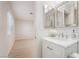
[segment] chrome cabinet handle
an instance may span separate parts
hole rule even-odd
[[[48,46],[46,47],[50,50],[54,50]]]
[[[37,38],[35,35],[35,40]]]

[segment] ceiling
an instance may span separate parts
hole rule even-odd
[[[14,15],[16,20],[33,20],[35,15],[35,2],[31,1],[13,1],[15,2],[12,1],[11,3]]]

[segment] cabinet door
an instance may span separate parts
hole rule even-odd
[[[51,47],[47,46],[45,40],[43,43],[43,47],[42,51],[43,53],[42,54],[43,58],[55,58],[60,57],[58,56],[54,53],[52,51],[53,49]]]
[[[72,45],[66,49],[66,56],[68,56],[72,54],[73,53],[77,52],[77,43],[76,43]]]
[[[52,43],[48,41],[44,40],[43,43],[43,48],[42,46],[43,50],[42,48],[43,56],[43,57],[54,58],[60,58],[65,57],[64,54],[65,56],[64,52],[64,48],[55,44]]]
[[[78,50],[78,54],[79,52],[79,41],[77,46],[78,46],[77,50],[78,48],[77,52]]]

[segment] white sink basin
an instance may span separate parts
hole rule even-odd
[[[54,43],[64,47],[67,47],[73,44],[77,43],[77,40],[67,39],[60,39],[49,37],[43,37],[45,38],[42,38],[46,40]]]

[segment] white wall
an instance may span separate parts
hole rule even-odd
[[[38,57],[42,57],[42,49],[41,51],[42,43],[42,39],[41,38],[43,37],[44,33],[44,29],[43,25],[44,27],[43,18],[43,6],[42,2],[36,2],[36,14],[35,25],[36,29],[35,27],[36,33],[35,44],[35,48],[33,49],[35,49],[34,53],[35,57],[40,58]]]
[[[0,0],[0,22],[1,20],[0,27],[0,57],[7,57],[9,52],[10,52],[11,49],[13,45],[14,41],[14,24],[13,26],[13,30],[9,36],[7,32],[8,27],[7,20],[7,12],[10,11],[11,11],[11,9],[8,3],[7,5],[7,2],[1,2]]]
[[[34,39],[35,35],[34,32],[35,34],[34,27],[34,22],[32,21],[20,20],[16,20],[16,27],[15,25],[16,29],[16,40],[29,39]]]
[[[35,10],[36,12],[35,7],[35,2],[33,1],[13,1],[15,2],[12,1],[11,3],[13,11],[13,13],[15,17],[16,21],[14,22],[16,22],[15,27],[16,25],[15,31],[16,29],[16,33],[15,37],[16,35],[16,40],[17,40],[20,39],[18,40],[23,39],[33,39],[35,34],[34,35],[35,30],[34,32],[34,26],[33,22],[35,21]],[[29,13],[33,12],[32,13],[32,14]]]

